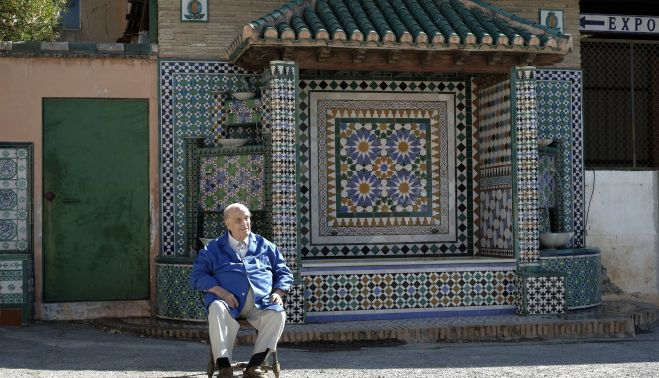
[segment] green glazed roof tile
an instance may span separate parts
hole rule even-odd
[[[325,32],[327,31],[324,26],[320,19],[313,10],[309,8],[304,8],[304,19],[310,27],[314,34],[317,39],[320,32]]]
[[[403,0],[404,4],[410,11],[415,19],[416,19],[427,35],[429,35],[431,38],[436,35],[441,35],[441,31],[437,28],[428,15],[421,6],[418,1],[412,0]]]
[[[371,22],[368,16],[362,7],[359,3],[359,1],[355,1],[347,0],[347,4],[341,0],[349,9],[355,20],[359,26],[364,35],[368,36],[377,35],[377,31]],[[378,36],[376,40],[380,37]]]
[[[302,18],[298,15],[294,15],[291,19],[291,24],[292,26],[299,38],[300,33],[310,30],[308,26],[307,26]]]
[[[338,20],[330,8],[324,0],[318,0],[316,4],[320,18],[326,26],[328,31],[334,36],[340,32],[345,32],[342,27]]]
[[[439,4],[439,9],[441,13],[447,21],[451,24],[453,28],[461,38],[463,41],[469,34],[473,34],[467,27],[461,18],[455,11],[451,6],[448,1],[441,1]]]
[[[399,18],[397,13],[390,5],[387,0],[373,0],[386,19],[393,29],[396,35],[399,39],[405,35],[410,33]]]
[[[402,49],[425,49],[437,51],[458,49],[468,51],[472,49],[481,53],[495,49],[499,52],[507,51],[520,53],[526,48],[538,49],[543,54],[565,55],[572,48],[572,38],[534,22],[523,18],[481,0],[294,0],[244,26],[242,33],[229,47],[227,53],[230,60],[235,60],[250,48],[262,45],[271,49],[277,47],[278,41],[294,47],[304,41],[300,46],[356,48],[389,48],[398,46]]]
[[[361,32],[356,23],[350,12],[346,7],[343,1],[337,0],[330,0],[329,3],[330,6],[336,15],[344,30],[350,35],[356,32],[358,32],[361,36]]]
[[[457,32],[453,28],[446,18],[443,17],[443,16],[432,0],[418,0],[419,4],[423,7],[429,17],[439,29],[446,39],[452,35],[457,35]]]

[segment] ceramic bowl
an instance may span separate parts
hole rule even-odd
[[[565,247],[568,242],[570,241],[573,236],[574,232],[562,232],[556,233],[550,232],[548,233],[541,233],[539,237],[540,243],[541,248],[553,249]]]
[[[245,145],[249,140],[250,139],[221,139],[217,142],[223,147],[237,147]]]
[[[553,139],[538,139],[538,141],[537,142],[539,147],[544,147],[550,145],[553,141]]]
[[[242,101],[245,100],[249,99],[255,96],[255,93],[253,92],[233,92],[232,95],[234,99]]]

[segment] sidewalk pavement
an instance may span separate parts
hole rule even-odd
[[[510,315],[383,320],[371,321],[347,321],[327,323],[299,324],[287,324],[279,345],[296,345],[321,342],[326,343],[384,343],[399,342],[408,343],[512,341],[582,339],[590,340],[616,338],[633,338],[639,332],[651,332],[658,324],[659,300],[617,295],[604,296],[602,305],[590,309],[572,310],[565,314],[524,316]],[[122,318],[118,319],[98,319],[92,322],[97,327],[108,332],[129,332],[145,336],[194,340],[207,340],[206,323],[165,320],[154,318]],[[256,336],[254,329],[242,329],[237,338],[237,345],[253,345]]]

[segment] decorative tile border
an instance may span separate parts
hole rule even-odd
[[[300,80],[300,119],[298,131],[298,167],[300,187],[298,221],[299,221],[301,257],[333,257],[421,255],[452,255],[467,254],[475,234],[473,230],[474,206],[473,162],[468,159],[474,156],[471,140],[473,134],[471,128],[472,117],[471,80],[463,81],[395,81],[379,80],[367,81],[347,79],[317,79]],[[314,147],[311,141],[310,129],[312,121],[310,111],[312,93],[368,93],[373,96],[385,93],[442,93],[455,96],[456,148],[456,218],[457,238],[454,242],[432,243],[407,243],[403,242],[382,244],[345,243],[333,244],[316,243],[311,235],[312,225],[311,219],[314,206],[313,202],[319,200],[311,195],[311,172],[316,168],[311,165],[310,151]]]
[[[516,288],[514,284],[514,263],[470,263],[456,264],[378,265],[371,264],[343,266],[303,267],[302,272],[306,313],[306,321],[357,320],[396,317],[453,316],[461,314],[480,314],[506,312],[513,312]]]
[[[561,183],[563,190],[563,207],[564,211],[563,220],[567,231],[575,231],[574,248],[580,248],[585,246],[584,231],[584,186],[583,141],[582,86],[582,73],[578,70],[537,69],[536,78],[538,90],[538,114],[539,128],[538,132],[540,138],[554,138],[559,140],[562,155],[563,169],[561,176],[565,178]]]
[[[470,94],[471,101],[467,105],[467,124],[471,124],[471,141],[470,145],[471,153],[471,157],[467,162],[468,172],[471,172],[471,180],[468,181],[468,186],[472,194],[472,207],[471,211],[472,219],[468,226],[468,231],[472,236],[470,243],[470,248],[474,256],[480,254],[480,244],[479,242],[481,235],[480,196],[480,154],[479,131],[480,123],[477,115],[479,111],[478,104],[478,87],[475,79],[473,77],[470,82],[471,89]]]
[[[26,252],[32,250],[32,197],[32,143],[0,143],[0,252]]]

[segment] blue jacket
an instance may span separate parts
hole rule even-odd
[[[282,255],[275,245],[260,235],[249,233],[249,246],[245,257],[242,262],[229,243],[228,232],[219,237],[209,242],[198,254],[193,264],[189,282],[190,286],[195,290],[205,291],[215,286],[219,286],[232,293],[236,298],[239,304],[237,308],[231,308],[230,312],[235,319],[243,309],[249,288],[252,287],[256,307],[262,309],[271,309],[283,312],[283,307],[270,302],[270,294],[277,288],[288,291],[293,281],[293,276]],[[211,303],[219,298],[212,293],[204,292],[204,301],[206,312]]]

